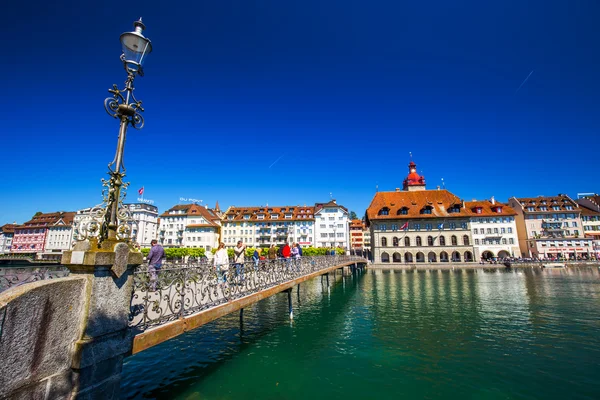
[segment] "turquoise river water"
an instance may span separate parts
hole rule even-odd
[[[245,310],[242,325],[236,313],[126,359],[124,368],[121,395],[126,399],[359,399],[600,399],[600,278],[598,267],[558,270],[501,270],[408,272],[383,270],[368,270],[362,274],[332,277],[329,286],[319,278],[301,285],[299,295],[294,288],[294,321],[289,320],[287,294],[278,294]]]

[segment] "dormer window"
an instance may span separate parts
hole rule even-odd
[[[277,219],[278,218],[278,214],[272,214],[271,217],[271,219]]]
[[[497,213],[502,213],[502,207],[495,207],[493,211]]]
[[[482,212],[482,207],[475,207],[474,211],[475,211],[476,214],[481,214]]]
[[[407,215],[408,213],[408,208],[406,207],[402,207],[402,208],[398,210],[397,215]]]
[[[251,215],[248,214],[244,215],[244,219],[247,220],[251,219],[250,218],[250,216]]]
[[[456,205],[453,205],[452,207],[448,209],[448,212],[451,213],[459,213],[460,211],[460,206]]]
[[[378,215],[389,215],[389,208],[385,207],[383,207],[383,208],[379,210]]]
[[[546,203],[545,199],[544,201],[543,199],[540,204],[545,205]],[[553,203],[557,202],[555,200],[554,199]]]
[[[424,208],[420,210],[420,214],[432,214],[432,207],[430,206],[425,206]]]

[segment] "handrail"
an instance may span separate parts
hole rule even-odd
[[[366,263],[366,259],[356,256],[332,255],[325,256],[249,261],[242,264],[229,263],[221,266],[214,266],[205,262],[181,265],[166,263],[157,272],[145,265],[138,267],[134,272],[134,280],[130,311],[130,326],[143,330],[149,327],[166,323],[180,318],[281,284],[305,275],[336,266],[355,262]]]

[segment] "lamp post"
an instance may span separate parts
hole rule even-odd
[[[105,99],[104,106],[108,114],[120,121],[120,125],[116,152],[113,161],[108,164],[108,170],[109,180],[102,179],[103,188],[103,201],[106,205],[104,209],[97,210],[96,215],[100,221],[100,226],[92,224],[88,226],[88,231],[94,236],[93,230],[97,231],[99,241],[129,239],[131,235],[130,218],[128,211],[123,206],[123,201],[125,197],[125,190],[129,184],[123,182],[126,170],[123,163],[123,156],[127,130],[129,125],[136,129],[142,129],[145,121],[140,113],[144,111],[141,101],[137,100],[134,95],[134,80],[137,75],[143,76],[142,64],[147,56],[152,50],[151,41],[142,34],[145,27],[141,18],[134,22],[134,31],[123,33],[120,37],[123,52],[120,58],[127,73],[124,89],[119,90],[116,84],[109,91],[113,96]]]

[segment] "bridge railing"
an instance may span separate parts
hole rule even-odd
[[[2,267],[0,270],[0,293],[13,287],[19,286],[28,283],[48,279],[61,278],[69,275],[69,270],[63,267],[39,268],[41,267]]]
[[[308,257],[268,260],[248,261],[243,264],[230,263],[219,268],[207,263],[181,264],[164,264],[158,272],[149,271],[147,265],[140,266],[134,272],[134,285],[130,310],[130,326],[143,330],[156,325],[160,325],[197,312],[270,288],[303,276],[349,262],[366,262],[364,258],[356,256],[337,255],[329,256]]]

